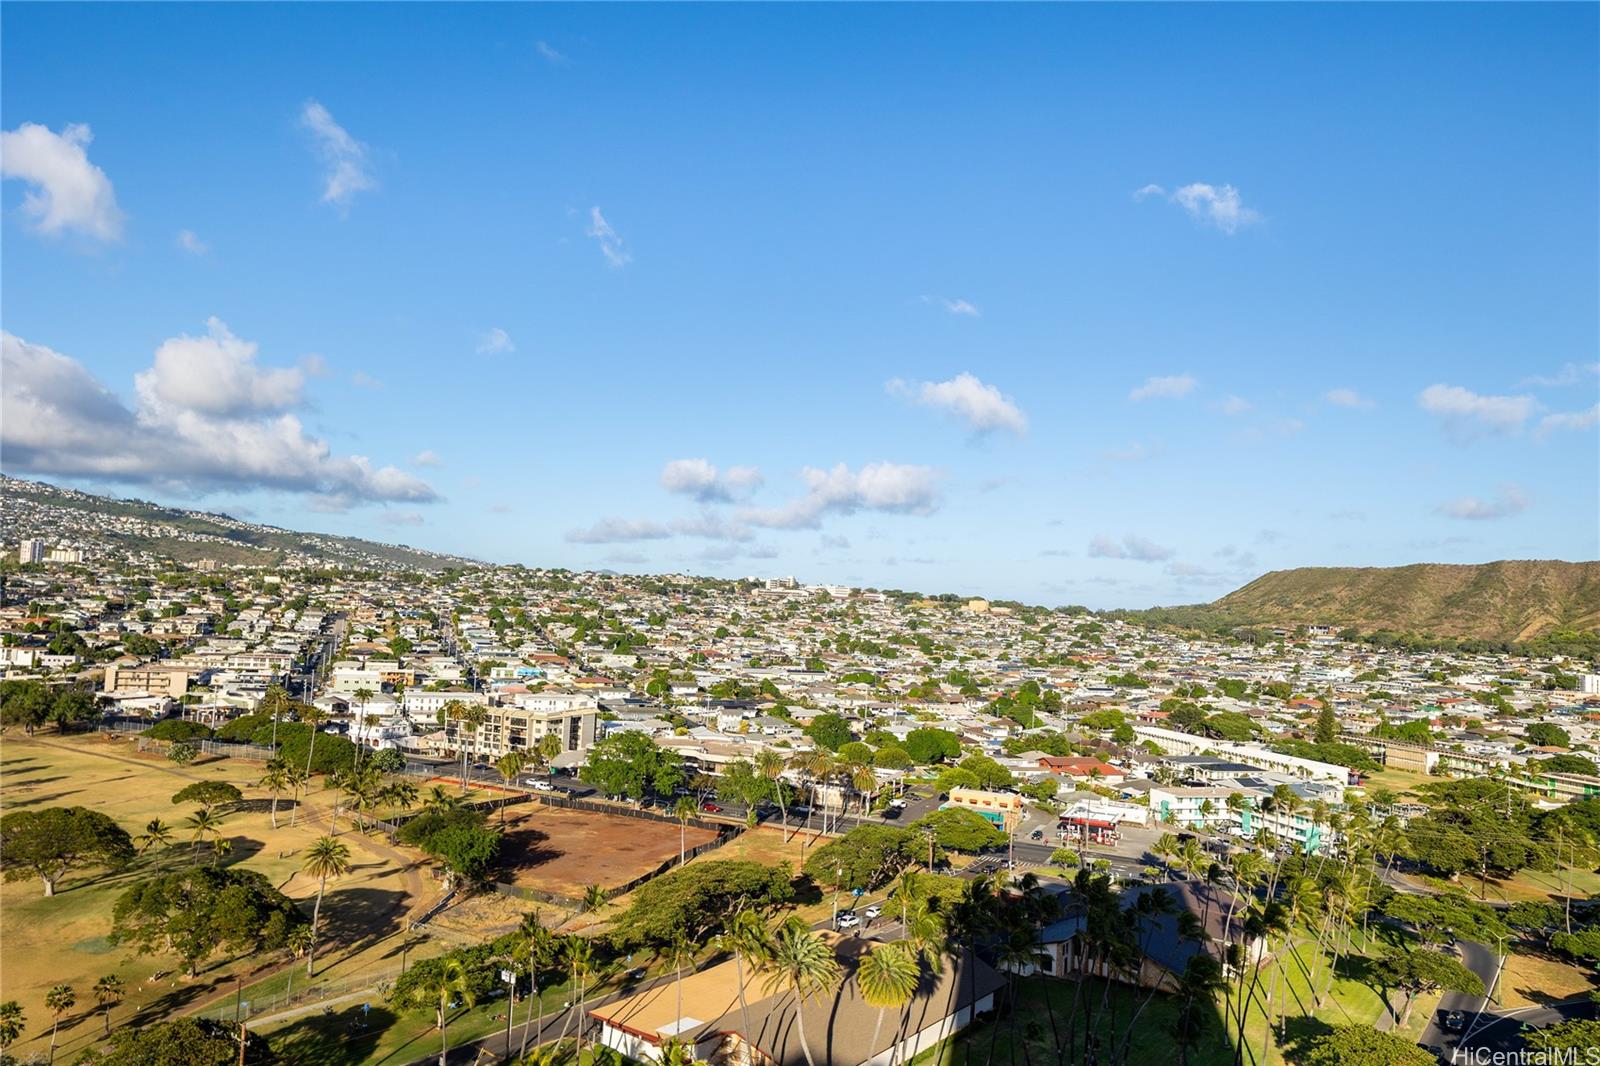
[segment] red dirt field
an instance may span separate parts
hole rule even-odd
[[[506,832],[502,853],[506,881],[517,886],[571,898],[580,898],[587,885],[597,884],[606,889],[626,883],[679,856],[679,825],[613,814],[546,806],[537,803],[506,807]],[[717,837],[714,832],[689,826],[683,833],[684,847],[690,850]]]

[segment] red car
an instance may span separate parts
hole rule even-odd
[[[723,808],[716,804],[708,801],[702,804],[702,811],[709,813],[718,813],[722,812]]]

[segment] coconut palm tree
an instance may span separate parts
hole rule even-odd
[[[920,976],[920,968],[909,952],[898,944],[885,943],[877,945],[862,957],[855,973],[855,979],[865,1004],[877,1009],[877,1017],[871,1042],[864,1052],[869,1057],[876,1053],[876,1047],[885,1015],[890,1008],[898,1009],[909,1003],[916,991]]]
[[[100,977],[95,983],[92,990],[95,999],[102,1009],[105,1027],[105,1034],[109,1036],[109,1013],[111,1008],[121,1003],[124,997],[125,987],[123,979],[114,973]]]
[[[0,1054],[20,1037],[25,1028],[25,1014],[17,1000],[8,1000],[0,1004]]]
[[[687,796],[677,798],[673,808],[673,815],[680,823],[680,867],[684,865],[686,852],[685,841],[687,823],[696,816],[697,808],[692,798]]]
[[[562,954],[573,984],[578,989],[578,1010],[575,1016],[577,1021],[576,1052],[575,1061],[581,1062],[585,1014],[586,983],[593,966],[593,955],[592,946],[586,938],[575,936],[568,936],[563,943]]]
[[[504,784],[508,790],[523,769],[527,759],[526,752],[519,750],[512,750],[506,752],[497,759],[494,765],[497,772],[502,778]],[[505,823],[505,804],[503,799],[500,805],[500,818],[502,829]]]
[[[307,976],[313,976],[316,935],[320,919],[320,908],[329,876],[341,876],[351,870],[350,851],[346,845],[331,836],[323,836],[308,849],[302,869],[310,875],[319,879],[319,887],[314,907],[311,928],[312,939],[307,955]]]
[[[352,694],[353,698],[358,701],[360,710],[356,720],[366,725],[366,708],[369,702],[376,694],[372,689],[361,687],[354,690]],[[364,740],[357,743],[354,756],[354,765],[359,767],[361,759],[362,749],[365,745]]]
[[[438,1062],[440,1066],[446,1066],[448,1050],[447,1025],[447,1012],[455,1002],[469,1009],[475,1005],[475,996],[472,990],[471,978],[465,965],[460,959],[447,957],[440,966],[427,974],[419,990],[435,1003],[436,1022],[441,1034],[441,1049]]]
[[[273,751],[277,752],[277,732],[278,722],[284,709],[288,706],[290,699],[288,692],[280,685],[274,684],[268,686],[261,705],[272,714],[272,727],[271,744]]]
[[[592,911],[599,909],[607,902],[608,896],[606,890],[598,884],[590,884],[584,887],[581,899],[582,906],[585,910]]]
[[[781,776],[786,766],[783,756],[778,752],[770,748],[764,748],[756,754],[754,762],[757,773],[769,783],[773,797],[780,809],[780,826],[782,831],[787,831],[787,808]]]
[[[830,947],[822,938],[808,928],[803,920],[792,917],[781,925],[772,939],[767,986],[769,993],[785,988],[794,993],[796,1020],[801,1047],[809,1066],[815,1066],[815,1061],[807,1040],[804,1018],[806,1000],[832,990],[840,981],[840,967]]]
[[[1170,880],[1170,870],[1174,856],[1178,853],[1179,847],[1176,836],[1169,832],[1163,832],[1152,847],[1152,852],[1161,860],[1166,879]]]
[[[315,738],[320,730],[320,725],[329,718],[328,712],[313,705],[307,705],[301,709],[299,716],[301,721],[308,726],[310,730],[307,759],[305,771],[308,782],[312,772],[314,755]]]
[[[418,790],[415,784],[403,778],[397,778],[391,779],[383,788],[383,801],[402,811],[408,811],[415,806],[418,800]]]
[[[683,1019],[682,1000],[682,981],[683,969],[686,964],[693,965],[696,954],[695,948],[680,931],[674,937],[667,950],[669,958],[675,970],[676,1018]]]
[[[538,983],[540,972],[554,961],[558,945],[553,935],[540,923],[538,911],[534,911],[524,915],[518,930],[520,954],[527,964],[530,975],[530,995],[534,1001],[529,1007],[530,1013],[537,1008],[537,1022],[532,1031],[535,1035],[542,1034],[543,1022],[543,1012]],[[529,1033],[528,1027],[525,1022],[521,1044],[521,1054],[525,1055]]]
[[[309,775],[300,766],[291,766],[286,769],[286,776],[288,785],[294,805],[291,811],[291,818],[290,827],[294,828],[297,823],[298,812],[300,805],[300,795],[309,783]]]
[[[871,803],[878,786],[877,776],[873,768],[865,762],[856,762],[849,765],[850,785],[864,797],[858,812],[858,826],[870,808]]]
[[[45,995],[45,1006],[52,1014],[53,1020],[48,1062],[53,1063],[60,1017],[76,1004],[76,994],[71,985],[63,983],[52,986]]]
[[[760,972],[769,956],[771,945],[769,931],[758,913],[751,910],[740,910],[730,921],[727,928],[717,939],[718,949],[731,953],[735,962],[743,1033],[751,1033],[745,987],[745,967],[749,966],[752,974]]]
[[[259,782],[259,786],[268,790],[272,796],[270,812],[271,824],[274,829],[278,829],[277,812],[280,794],[289,788],[288,766],[281,760],[274,757],[265,764],[265,771]]]
[[[207,835],[217,839],[221,834],[222,817],[205,809],[200,809],[183,823],[192,833],[191,865],[194,865],[197,858],[199,846]]]
[[[171,827],[158,818],[149,821],[145,828],[145,832],[138,837],[138,852],[141,854],[157,846],[167,847],[172,839]]]
[[[449,794],[445,787],[440,785],[433,785],[423,802],[423,808],[426,813],[442,814],[454,809],[459,803],[458,798]]]

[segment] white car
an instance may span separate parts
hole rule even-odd
[[[881,904],[874,903],[867,906],[864,910],[864,916],[871,921],[881,916],[882,910]]]
[[[544,792],[551,792],[555,791],[554,786],[547,780],[540,778],[526,779],[526,784],[533,790]]]
[[[860,917],[853,911],[844,911],[837,916],[836,923],[836,928],[840,930],[854,928],[860,924]]]

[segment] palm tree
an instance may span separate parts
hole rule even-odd
[[[310,729],[307,760],[305,770],[306,778],[308,782],[312,772],[314,753],[315,739],[319,731],[319,725],[329,717],[327,712],[313,705],[308,705],[301,710],[300,718]]]
[[[145,828],[145,832],[139,836],[138,850],[141,854],[157,846],[166,846],[170,844],[171,838],[171,828],[158,817],[149,821]]]
[[[287,767],[286,775],[294,806],[291,810],[291,818],[290,827],[294,828],[297,823],[300,793],[309,784],[309,777],[306,771],[297,766]]]
[[[19,1003],[15,999],[0,1003],[0,1053],[4,1052],[11,1044],[17,1040],[25,1029],[25,1015]]]
[[[497,772],[502,778],[504,784],[508,789],[522,771],[526,762],[527,757],[525,752],[518,750],[511,750],[500,756],[496,761],[494,765]],[[505,823],[505,804],[503,798],[500,807],[500,818],[502,829]]]
[[[760,972],[769,956],[771,945],[769,931],[758,913],[751,910],[742,910],[733,917],[726,930],[718,939],[718,947],[732,954],[735,962],[743,1032],[751,1033],[745,989],[745,965],[749,965],[752,973]]]
[[[446,957],[440,967],[430,971],[425,977],[419,991],[426,994],[436,1004],[436,1022],[441,1034],[441,1049],[438,1066],[446,1066],[448,1050],[447,1027],[447,1012],[458,997],[461,1006],[469,1008],[475,1005],[475,996],[472,990],[472,981],[465,965],[460,959]]]
[[[695,948],[680,931],[674,937],[668,948],[668,953],[675,972],[676,1010],[676,1018],[680,1020],[684,1017],[682,1009],[682,975],[685,964],[693,964],[696,954]]]
[[[543,1022],[543,1013],[538,984],[540,971],[554,960],[557,944],[552,934],[541,925],[537,910],[523,916],[518,932],[522,956],[528,965],[530,976],[530,995],[536,1003],[530,1005],[530,1012],[537,1006],[538,1020],[533,1030],[533,1034],[542,1034]],[[520,1053],[525,1056],[529,1030],[525,1022]]]
[[[874,769],[865,762],[850,763],[849,773],[851,786],[864,796],[858,814],[858,826],[869,809],[878,785],[878,780]]]
[[[220,837],[223,818],[205,809],[201,809],[185,821],[185,825],[192,833],[191,865],[193,865],[197,857],[199,845],[206,836]]]
[[[827,993],[840,981],[840,967],[832,950],[822,938],[811,931],[801,919],[792,917],[780,926],[772,941],[767,986],[769,993],[785,987],[795,994],[795,1014],[801,1046],[809,1066],[816,1066],[807,1040],[804,1021],[804,1010],[807,999]]]
[[[277,816],[278,803],[281,792],[289,788],[288,766],[280,759],[274,758],[265,763],[265,771],[258,785],[270,791],[272,796],[270,812],[273,829],[278,829]]]
[[[290,698],[288,693],[281,685],[273,684],[268,687],[263,699],[263,706],[268,709],[272,715],[272,728],[271,744],[273,751],[277,752],[277,729],[279,719],[284,708],[288,705]]]
[[[46,1008],[51,1011],[53,1019],[49,1057],[49,1062],[53,1063],[60,1017],[75,1005],[76,995],[71,985],[63,983],[52,986],[47,992],[45,998]]]
[[[424,812],[439,814],[447,813],[458,805],[459,801],[457,797],[450,795],[443,785],[433,785],[423,803]]]
[[[1173,857],[1177,854],[1179,847],[1176,836],[1169,832],[1164,832],[1152,847],[1152,852],[1161,860],[1165,873],[1166,879],[1170,880],[1170,868]]]
[[[586,938],[572,935],[563,942],[563,954],[574,984],[578,990],[577,1033],[576,1062],[581,1062],[585,1014],[586,982],[594,964],[592,946]]]
[[[884,943],[876,946],[861,958],[855,974],[855,980],[866,1004],[877,1009],[878,1014],[871,1042],[864,1052],[869,1057],[874,1054],[884,1018],[888,1010],[905,1006],[915,994],[920,977],[919,965],[905,949],[896,944]]]
[[[124,997],[125,986],[122,978],[115,974],[101,976],[93,986],[93,996],[103,1010],[105,1026],[105,1034],[109,1036],[109,1012],[112,1007],[121,1003]]]
[[[589,884],[584,888],[581,900],[582,905],[585,910],[592,911],[599,909],[607,902],[608,896],[606,890],[598,884]]]
[[[308,849],[303,866],[305,872],[319,879],[319,888],[314,907],[311,929],[311,942],[307,955],[307,976],[313,976],[315,940],[320,918],[320,908],[329,876],[341,876],[351,870],[349,847],[330,836],[323,836]]]
[[[361,687],[353,691],[352,695],[360,704],[360,713],[356,719],[366,725],[366,717],[365,713],[368,702],[377,694],[369,688]],[[364,737],[356,746],[354,757],[354,765],[359,767],[361,758],[362,749],[365,745]]]
[[[418,801],[418,790],[415,784],[403,778],[395,778],[385,785],[383,791],[383,801],[402,811],[409,811]]]
[[[781,753],[769,748],[764,748],[756,754],[754,762],[757,772],[769,782],[774,798],[780,809],[780,826],[782,831],[787,831],[787,808],[781,776],[786,765]]]
[[[676,801],[673,808],[674,817],[680,822],[680,867],[685,864],[685,838],[687,822],[694,818],[697,812],[697,808],[692,798],[684,795]]]

